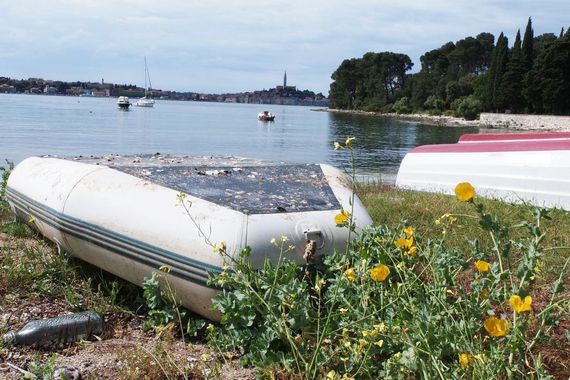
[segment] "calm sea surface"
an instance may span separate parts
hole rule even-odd
[[[347,136],[356,136],[354,143],[358,173],[384,180],[392,181],[404,154],[417,145],[456,142],[461,134],[478,132],[476,128],[440,127],[401,122],[393,119],[370,116],[314,112],[310,107],[170,101],[157,100],[154,108],[131,107],[127,112],[117,109],[116,98],[98,98],[0,94],[0,160],[8,159],[16,163],[29,156],[46,154],[62,156],[85,155],[162,153],[196,155],[232,155],[262,159],[283,160],[302,163],[328,163],[341,168],[348,167],[349,158],[346,151],[333,151],[333,141],[343,142]],[[265,123],[257,121],[257,114],[264,109],[277,115],[274,122]]]

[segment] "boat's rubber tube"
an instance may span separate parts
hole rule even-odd
[[[212,202],[188,195],[185,200],[191,203],[188,214],[177,199],[179,192],[108,167],[51,158],[32,157],[21,162],[10,175],[7,188],[7,199],[17,215],[34,224],[41,233],[69,253],[140,286],[144,278],[162,266],[166,266],[171,270],[167,276],[181,304],[199,314],[212,319],[220,318],[211,309],[211,300],[216,292],[215,286],[207,286],[208,272],[220,272],[225,259],[213,249],[212,244],[225,242],[228,254],[235,256],[245,245],[252,248],[251,260],[259,267],[266,258],[276,260],[280,250],[270,243],[270,239],[286,235],[294,250],[286,254],[290,258],[302,263],[307,237],[317,242],[317,255],[344,248],[348,237],[348,229],[335,227],[334,217],[340,210],[248,215]],[[341,206],[347,210],[353,210],[354,219],[358,229],[371,224],[371,219],[359,199],[355,198],[354,207],[350,206],[351,191],[341,172],[327,165],[321,165],[322,170]]]

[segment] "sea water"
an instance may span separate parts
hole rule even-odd
[[[9,160],[16,163],[31,155],[83,156],[111,154],[150,154],[157,153],[181,155],[232,155],[260,159],[291,161],[295,163],[328,163],[340,168],[350,168],[350,153],[344,150],[334,150],[334,141],[344,142],[347,136],[355,137],[353,144],[357,173],[378,180],[393,180],[402,159],[409,150],[418,145],[456,142],[462,133],[476,133],[477,129],[472,127],[449,127],[429,126],[376,116],[323,112],[310,107],[252,104],[220,103],[157,100],[154,108],[132,107],[127,111],[118,109],[115,98],[79,97],[32,95],[0,94],[0,161]],[[277,115],[274,122],[259,122],[256,115],[265,109]]]

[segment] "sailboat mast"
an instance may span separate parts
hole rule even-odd
[[[149,89],[152,90],[152,86],[151,82],[150,75],[147,64],[146,57],[145,55],[145,69],[146,73],[145,82],[146,84],[146,79],[148,76]]]

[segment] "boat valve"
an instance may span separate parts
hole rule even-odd
[[[313,230],[305,230],[304,233],[305,237],[307,241],[314,241],[316,245],[316,249],[320,249],[324,247],[325,243],[324,235],[321,230],[315,229]]]

